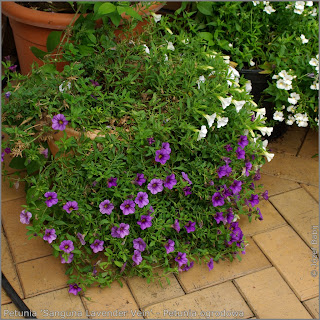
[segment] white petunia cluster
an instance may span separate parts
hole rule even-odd
[[[319,53],[318,55],[317,53],[316,58],[312,58],[309,62],[310,65],[315,67],[315,69],[318,75],[316,79],[310,87],[310,89],[315,90],[319,90],[319,82],[317,81],[319,78]]]
[[[307,127],[308,125],[308,115],[306,113],[302,114],[300,113],[298,113],[294,115],[294,117],[298,126],[301,127]]]

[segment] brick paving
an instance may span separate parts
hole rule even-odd
[[[18,189],[10,188],[7,181],[2,181],[2,231],[1,240],[2,271],[27,305],[42,319],[60,319],[64,318],[81,319],[177,319],[193,318],[212,319],[230,319],[234,318],[253,319],[319,319],[319,277],[311,272],[318,271],[319,222],[318,207],[319,200],[318,167],[318,133],[310,129],[293,127],[281,138],[269,144],[275,155],[274,159],[262,168],[262,177],[261,181],[269,192],[269,200],[260,202],[260,208],[265,220],[249,223],[246,219],[240,220],[240,225],[249,243],[246,253],[241,261],[222,261],[215,264],[214,269],[210,272],[205,264],[197,264],[188,272],[169,276],[171,284],[154,282],[149,283],[141,278],[122,279],[123,287],[117,282],[112,283],[110,288],[89,288],[83,296],[69,295],[66,283],[65,266],[60,263],[59,259],[53,258],[50,246],[40,239],[27,240],[25,225],[18,223],[21,205],[25,203],[24,185],[20,185]],[[1,294],[1,319],[19,319],[24,317],[12,314],[17,309],[2,289]],[[6,163],[10,160],[6,154]],[[10,169],[10,173],[14,175],[14,170]]]

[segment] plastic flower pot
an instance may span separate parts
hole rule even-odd
[[[274,111],[273,107],[273,103],[269,101],[266,101],[267,95],[262,93],[268,86],[268,80],[271,81],[270,76],[266,74],[261,74],[262,69],[242,69],[238,72],[242,75],[247,79],[251,81],[252,87],[252,91],[249,93],[253,95],[254,99],[253,99],[257,104],[260,103],[260,105],[266,109],[266,116],[268,121],[272,120]],[[270,137],[268,137],[268,140],[273,140],[282,136],[287,130],[287,126],[284,121],[282,122],[277,122]]]
[[[9,17],[9,21],[12,28],[17,52],[21,71],[22,74],[28,74],[31,70],[32,63],[36,61],[40,66],[44,63],[33,55],[30,49],[30,47],[34,46],[46,52],[46,42],[49,34],[53,31],[58,31],[65,30],[74,17],[74,14],[47,12],[27,8],[14,2],[2,2],[2,13]],[[164,6],[165,3],[160,3],[159,2],[151,5],[150,7],[146,8],[142,6],[137,8],[138,13],[142,16],[144,16],[157,11]],[[137,32],[140,33],[143,29],[143,25],[147,22],[141,21],[137,27]],[[57,68],[60,72],[67,63],[58,63]],[[130,17],[124,14],[122,16],[123,19],[127,19]]]

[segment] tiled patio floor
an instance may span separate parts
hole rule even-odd
[[[42,319],[81,318],[104,319],[114,318],[118,319],[165,318],[171,319],[200,318],[206,319],[221,318],[304,319],[319,318],[319,279],[314,270],[318,271],[318,255],[312,263],[315,250],[318,254],[319,229],[318,202],[318,157],[311,157],[318,153],[318,133],[305,128],[290,128],[284,137],[269,144],[276,154],[274,159],[263,167],[261,182],[269,192],[270,199],[261,203],[260,208],[264,217],[264,221],[254,221],[250,224],[244,219],[239,222],[249,242],[246,253],[241,261],[216,263],[213,270],[209,272],[205,264],[195,266],[189,271],[178,276],[170,276],[171,285],[154,283],[149,284],[142,278],[132,278],[123,281],[123,288],[116,282],[109,288],[89,288],[85,294],[92,300],[69,294],[66,284],[65,266],[52,256],[50,247],[40,239],[27,240],[25,226],[19,223],[20,206],[26,201],[22,186],[17,190],[4,183],[2,187],[2,270],[17,292],[23,299],[28,307]],[[16,309],[2,289],[2,319],[17,319],[22,317],[10,316]]]

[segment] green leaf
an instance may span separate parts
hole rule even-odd
[[[54,222],[56,225],[68,225],[63,221],[58,220]]]
[[[208,41],[213,40],[213,34],[209,32],[201,32],[197,34],[203,39]]]
[[[74,249],[72,252],[72,253],[77,254],[82,254],[81,250],[77,249]]]
[[[91,47],[83,45],[79,45],[79,48],[80,54],[84,55],[84,56],[93,54],[94,53],[94,49]]]
[[[135,11],[132,7],[125,7],[125,10],[126,14],[140,21],[142,21],[142,18],[140,14]]]
[[[114,261],[114,264],[119,267],[121,268],[123,264],[122,262],[118,261]]]
[[[98,9],[98,14],[108,14],[115,11],[116,10],[116,6],[111,3],[107,2],[105,3],[103,3]]]
[[[120,13],[119,15],[117,12],[113,12],[109,14],[108,13],[108,18],[109,16],[111,20],[114,25],[118,27],[120,23],[121,19]]]
[[[31,174],[39,170],[40,169],[40,165],[39,162],[35,161],[31,161],[26,167],[28,175],[29,174]]]
[[[213,11],[212,10],[212,3],[210,2],[199,2],[198,4],[197,2],[197,7],[200,12],[206,15],[212,15]]]
[[[90,40],[92,43],[96,43],[96,41],[97,41],[95,36],[93,35],[95,34],[89,33],[87,35]]]
[[[30,46],[30,49],[36,58],[43,60],[45,56],[46,54],[47,56],[48,52],[43,51],[36,47],[32,46],[31,48]]]
[[[18,157],[14,157],[11,161],[9,165],[10,168],[17,169],[24,169],[26,168],[24,164],[25,160],[25,158]]]
[[[62,31],[52,31],[49,35],[47,39],[46,45],[48,53],[49,52],[51,52],[59,45],[62,33]]]

